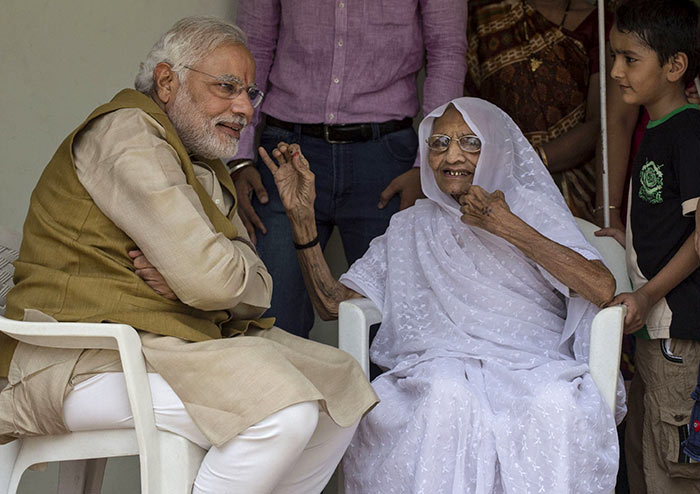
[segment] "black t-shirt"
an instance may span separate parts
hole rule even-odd
[[[634,161],[632,175],[632,202],[630,216],[634,250],[636,251],[638,268],[647,280],[653,278],[671,259],[695,229],[695,201],[700,195],[700,112],[697,105],[687,105],[676,110],[660,120],[650,122]],[[698,269],[667,294],[666,300],[672,313],[670,332],[672,338],[700,340],[700,269]]]

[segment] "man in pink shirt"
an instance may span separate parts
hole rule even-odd
[[[255,112],[254,123],[265,122],[259,144],[269,152],[281,141],[300,144],[316,176],[316,217],[320,243],[324,248],[334,226],[338,226],[347,260],[350,264],[363,255],[371,240],[385,231],[392,213],[412,205],[421,194],[416,154],[418,142],[411,120],[420,112],[417,76],[425,60],[427,76],[423,88],[423,114],[461,94],[466,70],[466,2],[462,0],[345,0],[323,1],[299,0],[240,0],[238,22],[249,38],[249,47],[257,63],[256,83],[267,94],[260,109]],[[230,164],[246,226],[276,284],[268,316],[276,316],[278,324],[305,338],[313,325],[313,308],[306,292],[294,249],[310,246],[294,244],[291,229],[270,173],[261,163],[255,164],[254,131],[251,125],[242,135],[238,153]]]

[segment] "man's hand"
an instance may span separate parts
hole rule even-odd
[[[264,234],[267,232],[265,226],[255,211],[252,205],[251,200],[254,192],[261,204],[267,204],[269,200],[267,192],[262,183],[260,175],[257,169],[253,166],[247,166],[232,175],[237,194],[240,217],[244,224],[248,233],[252,243],[256,245],[257,241],[255,230],[257,228]]]
[[[314,203],[316,195],[315,186],[315,177],[310,168],[308,160],[304,157],[298,144],[289,145],[283,141],[271,152],[278,164],[277,166],[264,149],[260,147],[259,152],[262,159],[271,172],[278,190],[280,198],[291,220],[314,218]]]
[[[643,327],[646,322],[652,304],[648,296],[641,289],[634,292],[619,293],[614,299],[606,305],[611,306],[622,304],[627,307],[627,311],[624,323],[624,334],[630,334],[635,332]]]
[[[626,242],[626,237],[624,231],[614,227],[609,228],[604,228],[594,232],[594,235],[600,237],[611,237],[615,239],[624,249]]]
[[[506,216],[512,214],[508,205],[505,200],[504,192],[497,190],[490,194],[479,186],[472,185],[467,193],[460,196],[459,201],[461,205],[460,211],[463,213],[461,221],[469,225],[478,227],[490,232],[498,235],[494,228],[499,224],[502,223]]]
[[[132,258],[134,265],[136,274],[152,289],[158,294],[170,300],[176,301],[178,298],[170,288],[161,274],[148,260],[140,250],[132,250],[127,253]]]
[[[395,178],[380,195],[378,206],[379,209],[383,209],[394,195],[400,194],[400,211],[414,205],[417,199],[425,197],[422,193],[420,179],[420,169],[415,167]]]

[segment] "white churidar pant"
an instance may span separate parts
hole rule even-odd
[[[153,400],[156,428],[183,436],[208,451],[203,460],[194,485],[193,494],[220,494],[238,492],[250,494],[305,494],[320,493],[342,457],[355,431],[357,424],[347,428],[338,427],[319,407],[317,402],[304,402],[282,409],[249,428],[219,448],[213,447],[195,425],[177,395],[159,374],[148,373]],[[93,377],[77,385],[64,401],[64,421],[71,431],[133,427],[133,423],[123,373],[104,373]]]

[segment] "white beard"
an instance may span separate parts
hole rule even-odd
[[[247,123],[245,117],[223,113],[215,117],[209,117],[194,103],[188,88],[182,84],[168,115],[182,141],[189,153],[207,159],[228,158],[234,156],[238,149],[238,139],[230,136],[223,136],[216,130],[216,123],[223,121],[240,123],[243,127]]]

